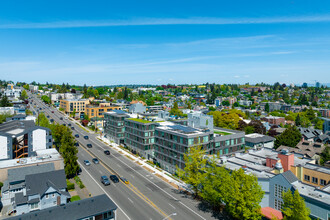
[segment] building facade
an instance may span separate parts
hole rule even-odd
[[[124,144],[125,134],[125,118],[129,118],[129,115],[125,112],[121,110],[115,110],[108,112],[104,113],[104,131],[107,138],[114,141],[115,143],[120,144]]]
[[[89,102],[89,100],[85,99],[68,99],[66,100],[60,100],[60,106],[66,114],[70,114],[74,113],[76,114],[75,117],[81,117],[84,115],[86,108],[86,106]]]
[[[176,173],[176,166],[182,169],[185,167],[184,160],[184,156],[189,150],[189,148],[197,146],[202,146],[206,153],[206,154],[210,154],[212,150],[212,146],[211,142],[213,138],[213,134],[210,132],[181,125],[162,125],[155,128],[155,157],[157,161],[163,169],[171,173]]]
[[[112,105],[109,103],[101,103],[97,106],[98,105],[86,105],[85,112],[88,117],[91,118],[97,117],[102,118],[104,117],[104,113],[107,112],[109,112],[113,110],[121,110],[121,108],[120,106]]]
[[[136,118],[126,118],[125,121],[125,141],[124,141],[127,147],[129,147],[132,151],[137,153],[145,158],[150,159],[154,157],[154,146],[155,140],[154,136],[155,132],[155,128],[157,124],[156,122],[149,120],[140,119]]]
[[[49,149],[52,148],[53,143],[50,129],[34,125],[34,121],[10,121],[4,123],[0,125],[0,160],[4,160],[11,159],[29,157],[34,156],[36,151],[39,150]]]

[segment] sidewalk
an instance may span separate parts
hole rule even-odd
[[[154,166],[153,166],[147,163],[147,159],[143,159],[131,153],[127,150],[122,148],[117,144],[113,142],[112,142],[103,136],[101,138],[97,137],[98,139],[107,144],[113,148],[117,151],[121,151],[124,155],[128,156],[133,159],[133,161],[139,164],[145,168],[146,170],[164,180],[168,182],[173,188],[180,189],[180,188],[191,193],[192,193],[191,189],[184,183],[176,179],[171,177],[172,175],[164,170],[159,169],[161,168],[156,168],[155,164]]]

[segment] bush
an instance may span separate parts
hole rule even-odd
[[[70,201],[72,202],[81,200],[81,198],[77,195],[73,196],[72,196]]]
[[[78,176],[75,176],[74,178],[75,182],[79,185],[80,189],[83,189],[85,187],[81,180]]]
[[[75,188],[75,187],[74,183],[71,183],[68,179],[67,182],[67,189],[70,190],[74,190]]]

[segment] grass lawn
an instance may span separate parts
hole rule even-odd
[[[143,123],[152,123],[154,122],[142,119],[133,118],[130,118],[126,120],[130,120]]]
[[[78,201],[82,199],[77,195],[71,197],[71,202]]]
[[[217,134],[225,135],[229,135],[232,133],[225,132],[214,130],[214,133]]]

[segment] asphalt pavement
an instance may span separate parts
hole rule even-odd
[[[39,99],[34,95],[33,99],[42,110],[38,110],[44,112],[60,124],[70,124],[74,128],[73,135],[79,134],[79,138],[75,138],[79,143],[78,161],[82,168],[81,178],[88,189],[94,195],[105,193],[119,206],[117,213],[118,219],[188,219],[215,219],[210,212],[204,212],[198,208],[198,202],[185,195],[181,194],[169,184],[149,172],[139,165],[97,139],[97,134],[86,132],[77,124],[73,121],[66,119],[64,115],[55,108],[47,106]],[[103,186],[99,178],[103,175],[107,176],[114,174],[125,177],[131,183],[127,184],[122,182],[116,183],[112,182],[110,186]],[[100,161],[100,164],[94,164],[91,159],[96,156]],[[91,166],[85,166],[82,161],[86,159],[91,162]],[[109,150],[112,155],[105,155],[103,150]],[[92,148],[87,148],[86,144],[92,144]],[[89,136],[88,141],[82,137]]]

